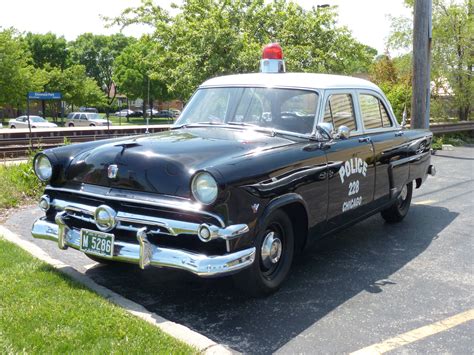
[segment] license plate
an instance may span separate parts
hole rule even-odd
[[[109,258],[113,257],[114,243],[114,235],[106,233],[85,229],[81,229],[80,236],[80,250],[86,253]]]

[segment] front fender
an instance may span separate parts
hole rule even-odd
[[[269,202],[259,217],[257,225],[257,232],[259,232],[265,221],[268,216],[273,212],[288,205],[295,203],[301,204],[304,208],[306,214],[306,218],[308,218],[308,210],[307,205],[302,196],[296,193],[289,193],[284,195],[276,197]]]

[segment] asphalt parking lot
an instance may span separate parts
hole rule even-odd
[[[200,279],[184,272],[155,269],[139,270],[137,266],[126,265],[99,266],[75,250],[59,251],[53,242],[34,240],[30,235],[30,227],[35,217],[42,214],[37,208],[26,209],[10,217],[5,224],[10,230],[40,246],[55,258],[70,264],[99,283],[171,320],[185,325],[238,352],[251,353],[350,353],[398,336],[412,330],[431,325],[474,308],[474,148],[457,148],[453,151],[440,151],[432,160],[438,171],[437,177],[429,177],[425,185],[416,190],[409,214],[402,223],[395,225],[386,224],[380,216],[376,215],[350,228],[309,247],[294,263],[291,276],[278,293],[265,299],[249,300],[238,294],[230,279]],[[472,354],[474,347],[474,321],[470,320],[432,335],[395,342],[392,353],[439,353]]]

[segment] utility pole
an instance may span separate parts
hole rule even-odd
[[[415,0],[413,37],[413,85],[411,123],[411,128],[429,128],[430,106],[430,75],[431,53],[432,23],[431,19],[432,15],[432,0]]]

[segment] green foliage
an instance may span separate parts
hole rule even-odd
[[[385,83],[380,85],[381,89],[383,90],[392,106],[394,112],[397,119],[399,123],[401,123],[404,109],[407,107],[407,111],[410,104],[412,92],[411,93],[411,88],[402,83],[388,84]]]
[[[70,104],[78,106],[82,105],[87,106],[91,106],[103,104],[107,99],[95,80],[87,76],[85,68],[83,65],[73,65],[63,70],[56,68],[51,68],[48,73],[48,82],[43,89],[46,91],[60,91],[63,95],[63,100]]]
[[[64,37],[57,37],[54,33],[40,34],[27,33],[25,40],[32,55],[32,57],[35,67],[39,68],[43,68],[47,65],[54,67],[58,67],[62,69],[65,69],[68,59],[67,43]]]
[[[29,353],[36,354],[102,354],[115,353],[146,354],[150,353],[165,354],[196,354],[197,350],[188,346],[166,334],[152,325],[127,313],[82,285],[72,280],[52,267],[33,257],[18,247],[0,238],[0,285],[0,343],[0,353],[5,354]]]
[[[167,87],[165,82],[166,72],[154,65],[153,60],[159,58],[164,54],[162,50],[160,54],[156,53],[157,47],[152,43],[148,37],[143,37],[140,41],[133,43],[124,49],[122,53],[116,58],[114,68],[114,79],[122,93],[126,94],[128,98],[133,100],[140,98],[147,99],[149,90],[151,100],[158,98],[164,100],[169,98]]]
[[[113,66],[115,58],[118,57],[125,47],[134,41],[132,38],[119,34],[115,34],[110,36],[100,35],[95,35],[91,33],[86,33],[79,36],[75,41],[70,44],[71,59],[72,63],[85,66],[85,71],[88,76],[94,79],[97,83],[104,91],[108,98],[108,105],[111,106],[115,98],[113,75]],[[109,98],[109,95],[113,90],[114,92]]]
[[[28,201],[33,198],[38,198],[41,194],[43,189],[43,185],[36,176],[33,170],[31,160],[26,163],[7,165],[0,165],[0,209],[16,207]]]
[[[472,0],[467,0],[455,2],[446,0],[433,0],[432,27],[432,52],[431,79],[434,85],[432,92],[433,104],[432,114],[437,115],[447,116],[449,111],[455,110],[459,119],[464,120],[472,118],[472,104],[474,100],[474,81],[473,77],[474,67],[474,8]],[[390,49],[401,50],[412,50],[412,19],[399,17],[392,19],[392,30],[387,43]],[[409,7],[414,7],[414,0],[406,0],[405,4]],[[449,95],[450,101],[438,93],[443,92]]]
[[[351,74],[355,72],[367,71],[376,51],[356,41],[347,29],[337,27],[335,7],[329,8],[305,10],[295,3],[278,0],[267,2],[260,0],[253,1],[201,0],[187,0],[182,3],[177,14],[172,16],[151,1],[143,1],[141,6],[125,10],[120,17],[113,19],[110,23],[125,26],[138,23],[154,26],[155,31],[152,37],[156,55],[151,60],[155,69],[154,73],[159,80],[166,80],[169,89],[175,96],[186,100],[201,82],[209,78],[219,75],[257,71],[262,47],[269,42],[278,41],[283,46],[288,71],[300,71]]]
[[[37,90],[44,84],[46,79],[43,74],[35,71],[30,53],[25,42],[21,41],[15,30],[11,29],[0,31],[0,107],[8,104],[23,107],[25,104],[25,100],[27,92]]]
[[[405,107],[409,108],[412,94],[411,79],[409,75],[403,70],[403,66],[400,66],[400,61],[396,62],[389,57],[385,55],[383,56],[379,56],[370,69],[370,76],[372,81],[379,85],[384,92],[391,104],[396,117],[400,123],[402,120],[402,115]]]
[[[433,60],[433,73],[436,78],[446,79],[453,92],[453,103],[457,110],[459,119],[462,120],[467,120],[472,113],[474,98],[474,81],[473,77],[474,69],[474,11],[472,0],[466,0],[460,4],[451,3],[447,5],[442,1],[435,1],[433,11],[433,50],[432,54]],[[436,82],[443,84],[441,79]]]
[[[433,140],[432,147],[435,150],[442,150],[442,145],[446,144],[456,146],[462,146],[466,144],[470,144],[474,143],[474,138],[465,133],[452,133],[436,136],[435,136]]]

